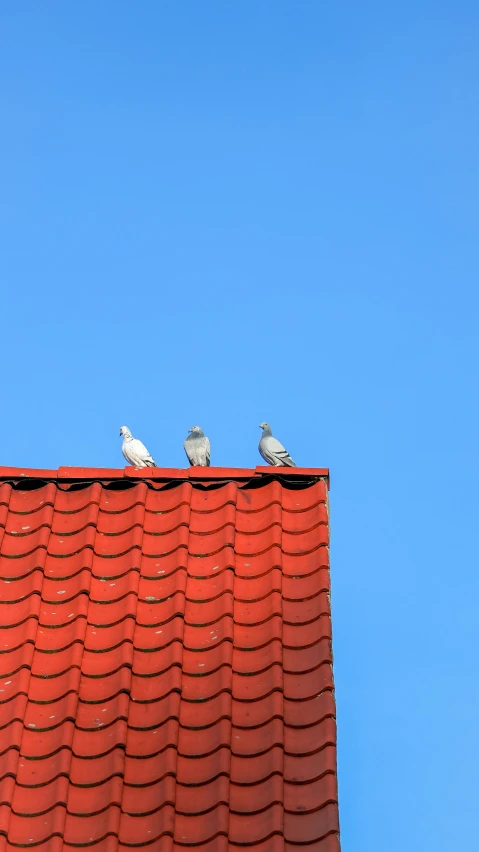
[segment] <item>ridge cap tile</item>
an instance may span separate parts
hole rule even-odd
[[[58,478],[77,479],[103,479],[124,478],[124,470],[115,468],[105,468],[69,466],[60,466],[58,469]]]
[[[52,479],[56,479],[59,471],[51,469],[41,469],[21,467],[0,466],[0,479],[15,478],[31,478]]]
[[[258,466],[253,468],[210,467],[168,468],[164,467],[148,468],[139,468],[128,466],[121,468],[106,468],[83,466],[61,466],[57,469],[43,469],[8,466],[0,466],[0,480],[11,478],[74,479],[120,479],[125,477],[137,479],[167,479],[233,480],[251,479],[257,476],[280,477],[294,477],[308,476],[329,479],[330,473],[328,468]]]

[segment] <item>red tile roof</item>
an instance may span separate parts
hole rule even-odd
[[[206,852],[224,852],[245,847],[266,852],[292,849],[338,852],[335,710],[331,662],[328,549],[327,470],[283,469],[106,470],[73,468],[41,472],[0,467],[0,727],[3,733],[0,760],[0,850],[28,847],[47,852],[83,847],[105,852],[141,847],[169,852],[192,848]]]

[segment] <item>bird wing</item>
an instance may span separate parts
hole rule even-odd
[[[185,438],[184,445],[185,452],[186,454],[189,462],[192,466],[194,463],[193,458],[193,454],[189,448],[191,443],[192,442]]]
[[[263,442],[263,446],[267,454],[273,459],[272,463],[278,466],[280,465],[289,466],[296,466],[295,463],[290,455],[283,445],[273,436],[267,436]]]
[[[185,452],[189,461],[192,466],[209,466],[210,462],[210,443],[208,438],[204,437],[200,437],[193,440],[186,439],[184,443]]]
[[[132,451],[132,455],[138,459],[142,463],[146,466],[153,467],[157,467],[156,463],[147,449],[143,443],[138,439],[133,439],[130,445]]]

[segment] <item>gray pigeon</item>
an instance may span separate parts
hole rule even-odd
[[[259,443],[259,451],[264,460],[270,465],[275,466],[281,466],[296,467],[295,463],[285,448],[272,434],[271,426],[264,421],[259,427],[263,429],[263,433]]]
[[[189,429],[189,433],[184,442],[185,451],[191,466],[210,466],[210,441],[204,434],[202,430],[199,426],[194,426]]]
[[[141,441],[133,437],[131,432],[127,426],[120,427],[120,436],[123,436],[122,452],[127,462],[131,465],[138,468],[153,467],[157,467],[156,463],[144,445]]]

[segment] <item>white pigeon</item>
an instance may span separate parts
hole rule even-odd
[[[198,426],[194,426],[189,429],[189,434],[184,442],[184,448],[191,466],[210,466],[210,441],[204,434],[203,430]]]
[[[271,426],[264,421],[259,427],[263,429],[263,433],[259,443],[259,451],[264,460],[270,465],[275,466],[281,466],[296,467],[295,463],[285,448],[272,434]]]
[[[153,467],[157,467],[156,463],[144,445],[141,441],[133,437],[131,432],[127,426],[120,427],[120,436],[123,436],[122,452],[128,464],[138,468]]]

